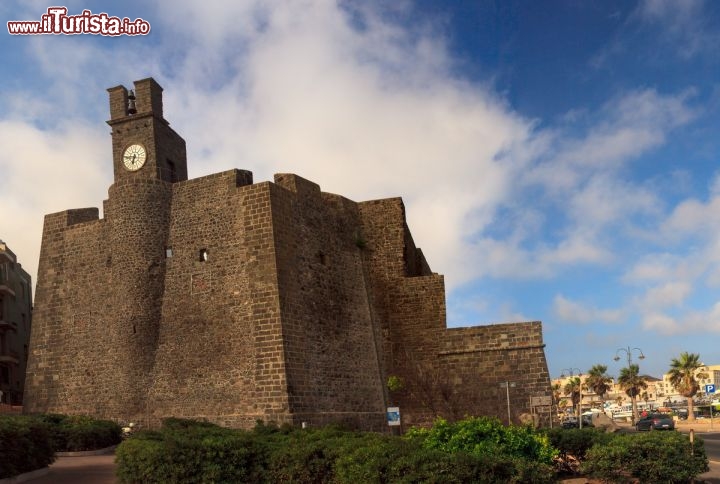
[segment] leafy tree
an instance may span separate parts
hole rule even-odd
[[[607,375],[607,366],[600,364],[596,364],[588,371],[588,375],[585,381],[585,386],[599,396],[601,400],[604,400],[604,396],[612,386],[612,378]]]
[[[558,404],[560,400],[561,396],[561,387],[560,383],[554,383],[551,388],[552,392],[553,400],[555,404]]]
[[[581,401],[581,389],[582,389],[580,377],[570,377],[565,385],[563,390],[565,395],[571,396],[570,397],[574,408],[578,408],[576,411],[578,419],[580,419],[580,410],[579,405]]]
[[[551,386],[553,401],[553,403],[556,407],[557,412],[559,413],[565,409],[566,401],[564,406],[563,404],[564,400],[561,400],[561,387],[560,383],[555,383]]]
[[[693,405],[693,398],[699,390],[699,384],[697,380],[708,378],[708,374],[703,372],[697,372],[705,366],[700,362],[700,354],[682,352],[679,358],[673,358],[671,361],[671,368],[669,372],[669,378],[671,383],[681,395],[687,398],[688,404],[688,421],[695,421]]]
[[[639,365],[635,364],[630,364],[629,367],[622,368],[619,375],[618,380],[619,385],[631,399],[632,405],[632,424],[636,422],[638,416],[637,409],[637,397],[641,392],[643,390],[647,389],[647,383],[643,376],[639,375]]]

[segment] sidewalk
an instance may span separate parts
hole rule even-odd
[[[55,463],[50,466],[48,474],[39,478],[29,481],[35,484],[113,484],[117,481],[115,475],[115,471],[114,454],[103,455],[80,457],[58,457]]]

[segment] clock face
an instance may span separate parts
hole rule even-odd
[[[143,167],[147,158],[147,154],[145,148],[139,144],[132,144],[124,151],[123,158],[123,163],[126,169],[130,171],[136,171]]]

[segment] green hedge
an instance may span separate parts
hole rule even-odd
[[[285,482],[323,484],[393,483],[398,482],[456,483],[471,482],[486,483],[531,482],[539,483],[554,482],[551,467],[527,458],[501,454],[473,455],[459,450],[451,452],[425,447],[421,438],[415,437],[406,439],[373,433],[351,432],[335,427],[303,430],[259,424],[252,432],[219,428],[210,424],[173,419],[166,422],[160,431],[140,432],[120,445],[115,453],[120,481],[128,483],[221,482],[241,482],[268,483]]]
[[[460,452],[449,453],[435,449],[428,449],[420,446],[417,442],[389,438],[378,445],[358,448],[338,460],[336,468],[336,482],[346,484],[369,483],[415,483],[458,484],[471,482],[480,484],[501,483],[550,483],[555,482],[554,474],[549,466],[521,458],[499,454],[493,454],[478,456]]]
[[[504,426],[497,418],[483,417],[473,417],[452,423],[440,418],[436,421],[431,429],[412,429],[408,434],[408,438],[419,440],[425,448],[439,450],[451,453],[462,452],[478,456],[498,455],[499,454],[531,460],[550,465],[557,454],[557,450],[552,446],[548,436],[528,426]]]
[[[619,483],[632,482],[636,479],[640,482],[655,483],[688,483],[700,474],[709,470],[707,458],[702,439],[696,437],[694,445],[690,443],[688,436],[675,432],[651,432],[646,434],[619,434],[603,445],[596,445],[587,452],[587,459],[582,467],[583,471],[606,482],[615,482]]]
[[[168,483],[260,482],[262,466],[265,460],[265,449],[255,441],[250,434],[209,424],[172,419],[168,421],[160,432],[140,432],[135,436],[124,441],[116,450],[117,473],[121,482]]]
[[[1,416],[0,421],[0,478],[7,478],[48,466],[54,461],[54,450],[52,446],[49,425],[34,418],[22,416]]]
[[[96,450],[119,444],[122,439],[122,429],[117,423],[107,420],[99,420],[86,416],[71,416],[59,414],[40,414],[32,417],[48,424],[50,429],[53,447],[56,452],[70,452]]]

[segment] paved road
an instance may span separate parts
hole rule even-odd
[[[82,457],[59,457],[50,467],[48,475],[29,481],[34,484],[116,484],[114,455],[110,455],[105,455]]]
[[[711,471],[700,476],[700,478],[705,480],[706,483],[713,484],[720,484],[720,433],[714,432],[707,433],[697,433],[704,441],[706,453],[710,462]]]

